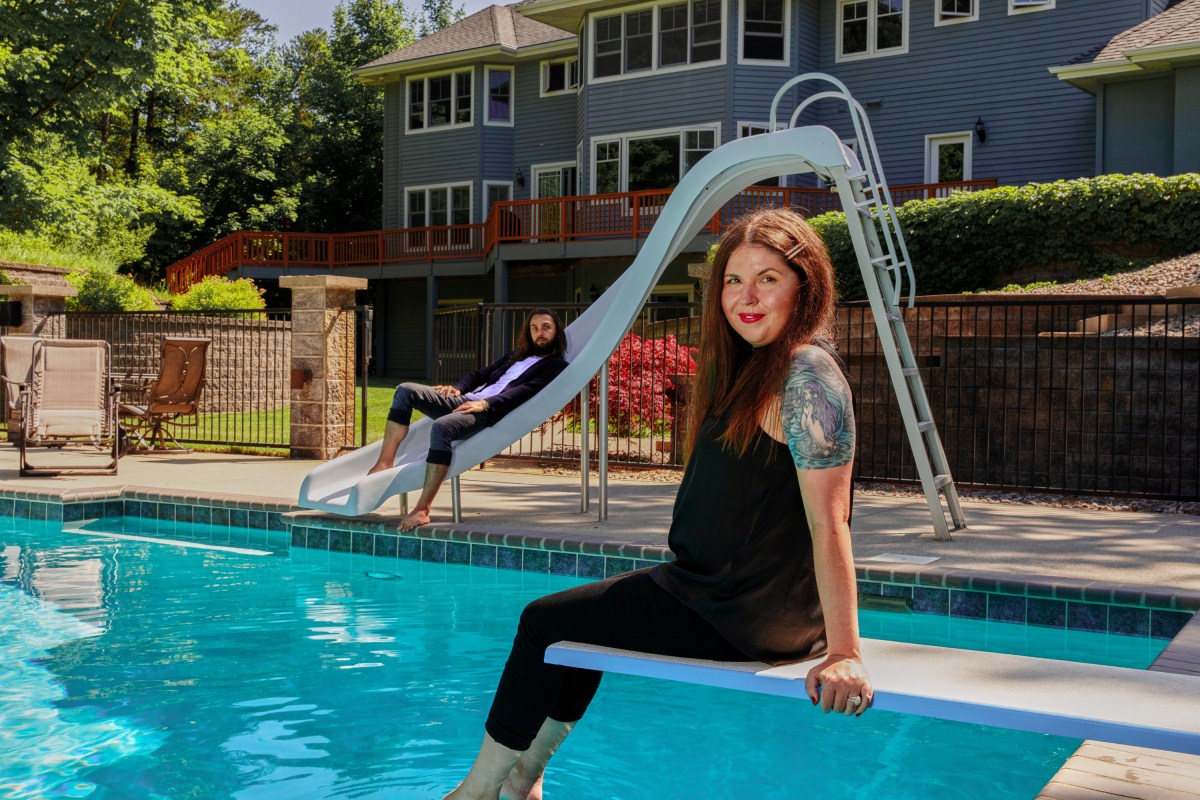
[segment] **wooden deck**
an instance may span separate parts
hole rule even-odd
[[[1200,800],[1200,757],[1135,747],[1085,741],[1038,796],[1040,800]],[[1200,676],[1200,615],[1196,615],[1180,632],[1148,669],[1159,671]]]

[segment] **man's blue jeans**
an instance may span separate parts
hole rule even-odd
[[[483,414],[458,413],[454,410],[467,400],[461,396],[451,397],[443,396],[428,386],[414,383],[404,383],[396,388],[391,407],[387,416],[388,421],[408,426],[414,409],[433,419],[427,463],[450,466],[452,452],[452,442],[468,438],[488,426]]]

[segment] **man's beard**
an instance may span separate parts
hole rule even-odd
[[[555,339],[550,339],[541,344],[537,340],[532,340],[529,347],[529,351],[531,355],[545,356],[549,354],[553,351],[555,344]]]

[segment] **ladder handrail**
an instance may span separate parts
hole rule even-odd
[[[907,305],[910,309],[915,306],[915,275],[895,210],[890,191],[879,164],[879,156],[869,119],[864,108],[850,93],[847,87],[838,79],[823,73],[804,73],[786,82],[778,91],[771,104],[769,120],[770,130],[775,130],[779,105],[786,91],[804,82],[827,82],[837,87],[837,91],[828,90],[811,95],[799,104],[789,120],[789,127],[794,127],[800,114],[815,102],[824,99],[840,99],[846,102],[857,139],[861,144],[862,153],[858,160],[874,196],[874,212],[880,223],[889,256],[895,264],[903,263],[908,277],[909,292]],[[897,269],[892,279],[891,305],[898,308],[904,278]],[[843,209],[847,205],[843,198]]]

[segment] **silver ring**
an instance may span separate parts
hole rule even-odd
[[[850,704],[856,707],[862,704],[862,697],[855,695],[854,696],[850,696],[846,699]]]

